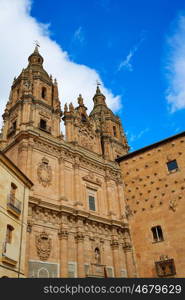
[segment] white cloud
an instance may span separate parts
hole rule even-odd
[[[129,141],[132,142],[133,142],[141,138],[145,133],[149,132],[149,128],[144,128],[146,129],[142,130],[137,134],[135,134],[131,133],[130,136],[129,138],[128,136]],[[128,135],[129,136],[129,132]]]
[[[59,90],[62,107],[64,106],[65,102],[73,102],[75,106],[77,104],[76,100],[80,92],[84,98],[86,107],[87,106],[90,111],[93,106],[93,97],[95,92],[97,79],[102,84],[101,89],[107,98],[107,103],[115,112],[121,107],[121,98],[119,95],[115,96],[113,94],[109,89],[105,87],[97,71],[83,65],[78,64],[70,60],[68,53],[61,48],[57,43],[50,38],[49,31],[49,25],[40,23],[34,18],[30,16],[31,2],[30,0],[0,0],[0,68],[0,114],[2,114],[5,107],[12,82],[14,77],[19,75],[22,69],[26,67],[28,57],[33,51],[34,48],[33,41],[38,40],[41,46],[39,50],[44,58],[44,68],[58,80]]]
[[[131,62],[130,63],[132,56],[133,58],[133,56],[135,52],[134,50],[135,48],[134,49],[130,51],[125,60],[123,60],[120,64],[118,68],[118,72],[119,71],[124,68],[124,67],[130,71],[133,71],[133,68]]]
[[[166,98],[169,104],[170,104],[171,112],[181,109],[185,108],[185,15],[179,15],[174,25],[175,29],[171,37],[169,37],[167,42],[169,47],[169,53],[167,65],[167,70],[168,82],[169,86],[166,92]]]
[[[85,39],[83,30],[81,26],[77,28],[74,33],[74,37],[73,37],[75,41],[77,41],[81,43],[82,45]]]
[[[141,44],[144,40],[144,36],[145,32],[142,32],[142,36],[139,42],[131,49],[129,53],[123,61],[122,60],[118,67],[118,71],[122,70],[124,68],[131,72],[133,71],[133,67],[131,63],[131,61],[134,55],[137,51]]]

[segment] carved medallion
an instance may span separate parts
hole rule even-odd
[[[42,232],[40,235],[36,236],[36,243],[37,253],[40,259],[44,261],[45,261],[49,258],[51,250],[51,238],[49,238],[49,236],[46,232]]]
[[[45,187],[50,185],[52,180],[52,171],[51,166],[48,165],[48,161],[49,162],[46,158],[43,158],[41,163],[39,165],[37,170],[38,180],[39,178],[39,183],[40,183]]]

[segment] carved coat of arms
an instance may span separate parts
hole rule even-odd
[[[51,238],[49,238],[49,236],[46,232],[42,232],[40,235],[36,236],[36,243],[37,253],[40,259],[44,261],[45,261],[49,258],[51,250]]]
[[[49,162],[46,158],[43,158],[41,163],[40,163],[38,167],[37,172],[39,183],[40,183],[45,187],[51,184],[52,178],[52,171],[51,166],[48,165],[48,161]]]

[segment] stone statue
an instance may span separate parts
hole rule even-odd
[[[95,258],[96,264],[100,264],[101,259],[100,256],[100,252],[98,248],[96,248],[95,251]]]
[[[78,103],[79,105],[83,105],[83,103],[84,105],[83,100],[81,93],[78,98]]]

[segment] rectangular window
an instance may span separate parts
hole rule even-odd
[[[68,265],[68,277],[71,278],[75,278],[76,276],[76,262],[69,262]]]
[[[114,267],[111,267],[107,266],[106,269],[107,277],[114,277],[113,268]]]
[[[40,128],[46,130],[47,126],[47,124],[45,120],[41,119],[40,120]]]
[[[84,264],[84,269],[86,278],[89,274],[89,264]]]
[[[95,211],[96,210],[95,205],[95,197],[91,195],[89,195],[89,209],[93,211]]]
[[[116,138],[117,135],[116,126],[113,126],[113,133]]]
[[[121,278],[127,278],[127,273],[126,269],[121,269]]]
[[[172,161],[167,162],[167,167],[169,172],[170,172],[178,170],[177,160],[176,162],[176,160],[172,160]]]
[[[156,226],[151,228],[153,236],[153,241],[155,242],[159,242],[164,240],[163,235],[162,229],[161,226]]]

